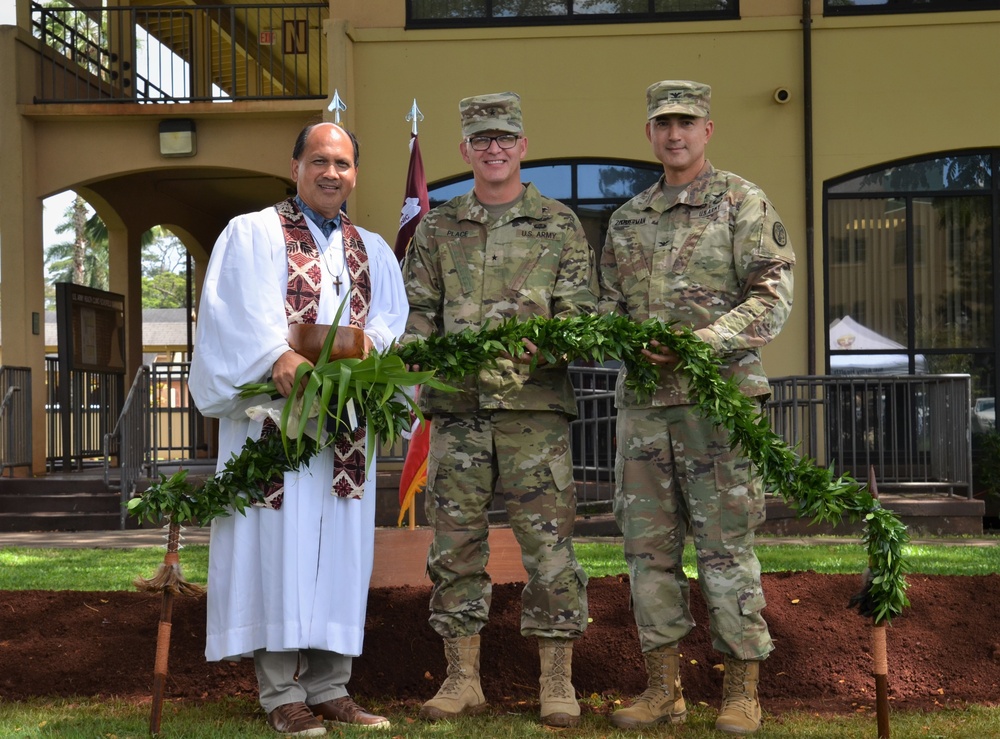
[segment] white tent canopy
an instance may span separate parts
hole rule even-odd
[[[892,340],[855,321],[848,315],[831,323],[829,334],[829,350],[834,351],[848,350],[855,353],[848,355],[831,355],[831,373],[836,374],[909,374],[909,362],[907,354],[869,354],[865,352],[906,349],[903,345]],[[926,372],[926,359],[921,355],[915,355],[915,374],[922,374]]]

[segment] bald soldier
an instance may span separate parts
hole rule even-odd
[[[680,643],[695,625],[688,606],[689,587],[681,564],[686,535],[694,535],[700,588],[708,605],[711,639],[725,661],[723,704],[715,728],[727,733],[748,734],[760,728],[761,712],[757,694],[759,665],[774,648],[761,612],[765,604],[754,547],[754,530],[765,518],[764,496],[759,477],[740,448],[730,449],[727,430],[715,427],[692,407],[695,401],[674,353],[658,344],[643,353],[659,367],[659,384],[651,399],[639,399],[625,386],[624,370],[615,392],[618,411],[615,514],[623,535],[636,623],[648,674],[648,687],[633,704],[612,714],[611,723],[620,728],[639,728],[662,722],[682,723],[687,715],[680,682]],[[781,330],[792,304],[794,254],[778,213],[759,187],[734,174],[714,169],[704,154],[715,127],[710,117],[710,86],[692,81],[661,81],[648,87],[646,135],[665,172],[658,182],[613,213],[601,259],[601,309],[643,321],[651,318],[688,325],[722,359],[722,376],[733,379],[747,396],[764,401],[770,391],[758,351]]]
[[[423,392],[420,405],[431,421],[426,508],[434,533],[427,564],[432,586],[430,625],[444,640],[448,674],[436,695],[422,706],[421,715],[432,721],[480,711],[487,707],[480,683],[480,632],[488,618],[492,585],[486,567],[488,556],[488,511],[499,480],[512,530],[519,543],[528,579],[522,594],[521,634],[538,639],[541,664],[540,699],[542,723],[555,727],[577,726],[581,712],[571,681],[572,645],[587,625],[586,576],[577,561],[572,540],[576,509],[568,423],[576,414],[576,400],[565,364],[549,365],[539,354],[537,368],[529,368],[537,347],[526,341],[524,355],[499,359],[498,365],[467,378],[457,393]],[[478,329],[507,318],[566,317],[596,311],[597,285],[593,253],[576,216],[568,207],[542,195],[534,185],[521,183],[520,166],[527,149],[518,94],[501,93],[465,98],[459,104],[462,138],[458,150],[473,172],[474,189],[430,211],[420,222],[402,267],[410,309],[405,339]]]

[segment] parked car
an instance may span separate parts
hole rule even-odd
[[[977,398],[972,409],[972,431],[975,433],[984,433],[996,429],[995,412],[995,397],[984,397],[982,398]]]

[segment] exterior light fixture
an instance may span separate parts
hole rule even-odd
[[[194,156],[197,152],[196,132],[194,120],[189,119],[170,119],[159,122],[159,144],[160,154],[164,157],[185,157]]]

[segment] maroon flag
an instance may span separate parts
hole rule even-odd
[[[400,223],[394,247],[394,253],[401,262],[422,216],[429,210],[429,201],[426,180],[419,147],[417,134],[411,134],[410,145],[410,157],[404,199],[401,210]]]

